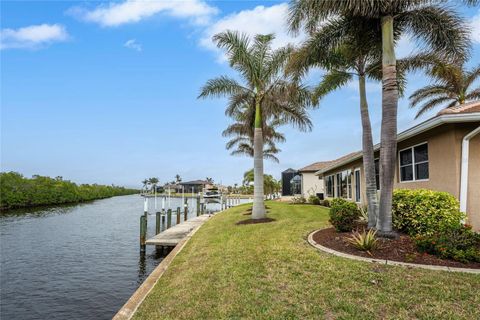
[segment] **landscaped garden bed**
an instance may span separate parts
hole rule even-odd
[[[329,211],[329,221],[334,227],[321,230],[312,235],[312,240],[322,246],[343,253],[369,258],[418,264],[461,268],[480,269],[480,235],[472,230],[471,226],[464,224],[466,215],[459,211],[459,203],[453,196],[447,193],[421,189],[419,190],[395,190],[393,198],[392,211],[394,233],[384,238],[378,236],[375,228],[367,229],[368,214],[358,208],[357,204],[340,198],[332,199]]]
[[[363,257],[368,258],[380,259],[419,264],[443,266],[461,268],[469,268],[480,269],[480,262],[474,262],[464,263],[448,259],[442,259],[438,257],[418,250],[414,240],[409,236],[405,234],[399,234],[399,237],[395,239],[382,238],[378,238],[377,247],[371,251],[362,251],[356,248],[349,240],[352,234],[351,232],[338,232],[332,227],[317,231],[313,235],[313,239],[316,243],[328,248],[341,252]]]

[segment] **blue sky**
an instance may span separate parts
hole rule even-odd
[[[224,115],[225,100],[196,100],[200,87],[211,77],[233,73],[210,41],[212,34],[230,28],[249,33],[278,33],[274,46],[281,46],[289,42],[300,43],[302,36],[294,38],[287,34],[284,22],[287,3],[279,1],[258,2],[250,1],[122,1],[113,2],[37,1],[1,1],[1,161],[2,171],[18,171],[28,176],[37,174],[63,177],[81,183],[101,183],[137,186],[144,177],[158,176],[162,182],[171,181],[177,172],[185,180],[209,177],[225,184],[241,182],[243,172],[252,167],[252,159],[230,156],[220,132],[230,123]],[[281,146],[280,164],[265,161],[266,172],[278,177],[283,169],[302,167],[316,161],[330,160],[361,148],[361,133],[356,83],[326,97],[311,115],[315,127],[312,132],[302,133],[287,127],[280,130],[287,135],[287,142]],[[471,66],[480,62],[480,12],[478,8],[460,8],[460,11],[472,28],[473,43]],[[368,94],[374,135],[378,138],[381,104],[380,83],[368,83]],[[409,110],[407,100],[402,98],[399,104],[399,129],[403,130],[434,115],[436,110],[414,121],[414,110]],[[407,95],[427,82],[420,73],[409,76]],[[415,44],[405,37],[400,43],[396,53],[402,57],[415,49]],[[308,77],[309,83],[314,84],[321,74],[317,70]]]

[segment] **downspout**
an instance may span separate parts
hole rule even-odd
[[[460,212],[466,212],[467,206],[468,184],[469,148],[470,140],[475,136],[480,133],[480,127],[478,127],[466,135],[464,137],[462,141],[462,146],[461,155],[462,153],[461,162],[461,167],[460,188]]]

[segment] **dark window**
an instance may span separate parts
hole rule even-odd
[[[342,177],[341,173],[337,173],[336,176],[336,197],[341,197],[342,183]]]
[[[360,178],[360,170],[356,170],[355,173],[355,200],[356,202],[360,202],[360,190],[361,185]]]
[[[334,176],[332,175],[326,177],[326,182],[327,196],[332,197],[334,197]]]
[[[377,190],[380,190],[380,184],[379,167],[379,159],[375,159],[377,160],[374,160],[375,169],[375,173],[376,185]]]
[[[400,182],[428,179],[429,178],[428,157],[428,144],[424,144],[420,145],[400,151],[399,153],[400,167]]]

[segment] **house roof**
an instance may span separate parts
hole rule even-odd
[[[480,101],[474,101],[466,103],[450,108],[446,108],[441,110],[437,115],[452,114],[462,114],[480,112]]]
[[[315,172],[324,168],[332,163],[332,161],[322,161],[320,162],[316,162],[302,168],[297,171],[299,172]]]
[[[468,103],[468,106],[463,105],[447,112],[444,108],[445,113],[439,112],[436,116],[402,132],[397,135],[397,143],[429,130],[444,124],[451,123],[474,122],[480,121],[480,109],[480,102],[475,102],[471,103]],[[336,160],[330,165],[322,169],[318,170],[315,174],[318,175],[349,163],[355,160],[362,158],[362,151],[358,151],[346,155]],[[373,149],[377,152],[380,148],[380,144],[376,144]]]
[[[184,185],[205,185],[210,183],[205,180],[194,180],[192,181],[182,182],[179,184]]]

